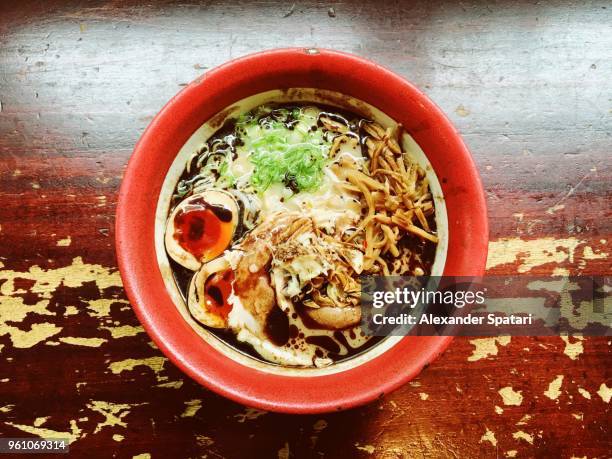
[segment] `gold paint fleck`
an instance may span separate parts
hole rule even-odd
[[[421,392],[419,394],[420,399],[424,401],[428,399],[429,397],[429,395],[427,393]]]
[[[39,427],[45,423],[50,417],[37,417],[34,422],[33,424],[35,427]]]
[[[13,409],[15,405],[14,405],[10,404],[12,405],[7,405],[0,407],[0,412],[4,413],[8,413],[9,412]]]
[[[497,445],[497,441],[495,436],[493,432],[486,427],[485,426],[486,430],[485,432],[482,436],[480,440],[480,443],[487,441],[491,443],[494,447]]]
[[[499,415],[503,414],[504,410],[504,409],[498,406],[495,406],[495,412]]]
[[[102,317],[109,316],[111,311],[111,306],[116,303],[129,304],[127,301],[121,299],[111,298],[102,298],[100,299],[92,300],[88,301],[87,305],[87,309],[91,311],[89,316],[101,318]]]
[[[202,400],[198,399],[194,399],[189,401],[185,402],[186,407],[184,411],[184,412],[179,416],[184,418],[187,417],[192,417],[201,409],[202,405]]]
[[[564,377],[563,375],[558,375],[549,385],[548,389],[544,393],[545,396],[552,400],[556,400],[561,394],[561,390],[560,390]]]
[[[70,424],[70,432],[61,432],[49,429],[21,424],[6,422],[5,424],[9,425],[24,432],[46,439],[67,439],[71,444],[79,438],[81,431],[75,421],[71,419]]]
[[[518,425],[526,425],[531,418],[531,415],[527,414],[526,414],[515,424]]]
[[[69,316],[76,315],[79,313],[79,309],[74,306],[67,306],[65,309],[64,316]]]
[[[585,398],[590,400],[591,398],[591,394],[585,389],[581,387],[579,387],[578,390],[579,393]]]
[[[154,387],[163,388],[180,389],[183,385],[183,380],[178,380],[180,381],[172,381],[160,384],[158,384]]]
[[[260,410],[252,408],[246,408],[244,412],[234,415],[234,418],[236,418],[238,423],[243,423],[247,420],[254,420],[269,413],[266,411]]]
[[[108,341],[106,339],[98,338],[69,337],[60,337],[58,340],[64,343],[77,346],[94,347],[99,347]]]
[[[134,406],[139,406],[139,404],[119,404],[103,401],[92,401],[86,405],[90,409],[100,414],[105,418],[103,422],[99,423],[94,430],[94,434],[100,432],[105,427],[112,427],[116,426],[123,427],[127,427],[126,423],[122,419],[130,413],[129,409]]]
[[[509,450],[505,453],[506,457],[512,458],[516,457],[517,453],[517,450]]]
[[[504,346],[508,345],[511,340],[511,336],[499,336],[501,337],[487,338],[481,338],[470,340],[470,343],[474,345],[474,350],[467,360],[470,361],[476,361],[499,354],[497,344]]]
[[[606,384],[602,383],[597,393],[605,403],[609,403],[612,397],[612,387],[608,388]]]
[[[456,107],[455,111],[459,116],[464,117],[468,116],[470,113],[471,112],[462,105],[460,105]]]
[[[123,435],[119,434],[114,434],[112,437],[114,441],[119,442],[123,441],[125,437]]]
[[[521,405],[523,398],[521,391],[514,391],[510,385],[499,390],[498,392],[502,398],[504,405],[512,405],[517,406]]]
[[[151,457],[150,453],[142,453],[140,454],[136,455],[131,459],[151,459]]]
[[[360,444],[359,443],[355,443],[355,447],[359,450],[364,451],[370,455],[374,453],[375,449],[376,448],[372,445],[366,445],[360,446]]]
[[[565,343],[564,354],[568,356],[572,360],[576,360],[580,354],[584,352],[583,342],[582,344],[583,338],[581,337],[575,337],[576,341],[571,343],[569,337],[565,336],[561,336],[561,338]]]
[[[32,325],[29,331],[25,331],[21,330],[16,327],[9,326],[4,323],[5,319],[4,314],[0,320],[0,336],[8,333],[15,348],[30,348],[52,336],[56,335],[62,331],[62,328],[50,323],[36,323]]]
[[[111,334],[112,338],[116,339],[126,337],[134,336],[140,333],[144,333],[144,329],[140,326],[122,325],[124,326],[108,327],[99,327],[102,329],[109,331]]]
[[[125,371],[129,371],[133,370],[136,366],[146,366],[152,369],[156,375],[164,369],[164,365],[167,360],[165,357],[157,356],[141,359],[127,359],[120,361],[114,362],[109,365],[109,368],[113,374],[119,374]]]
[[[513,438],[518,440],[519,439],[523,440],[531,444],[533,444],[533,440],[534,440],[533,436],[523,431],[518,431],[513,433]]]
[[[584,417],[583,413],[572,413],[572,416],[576,419],[580,421],[583,421]]]
[[[70,236],[68,236],[64,239],[58,240],[56,244],[56,246],[61,247],[66,247],[70,246],[72,241]]]

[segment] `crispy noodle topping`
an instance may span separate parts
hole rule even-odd
[[[374,342],[361,332],[360,274],[403,275],[424,275],[430,272],[436,245],[435,207],[425,172],[400,145],[402,125],[386,129],[372,121],[311,105],[285,106],[263,105],[245,114],[210,139],[189,161],[175,191],[167,232],[174,229],[173,215],[189,200],[210,196],[210,189],[225,193],[215,199],[222,203],[231,200],[226,209],[237,214],[232,217],[233,237],[222,256],[212,261],[198,259],[176,247],[167,233],[166,246],[169,255],[177,263],[191,270],[198,266],[186,289],[188,307],[194,317],[205,326],[229,331],[239,343],[247,343],[259,357],[278,364],[304,366],[324,366],[354,354]],[[216,310],[223,304],[223,315]],[[226,298],[219,292],[229,292]]]

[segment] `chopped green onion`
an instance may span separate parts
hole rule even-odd
[[[253,115],[249,114],[238,119],[237,126],[240,132],[246,134],[243,139],[250,152],[249,159],[255,167],[251,179],[251,183],[257,191],[263,192],[271,185],[275,183],[283,183],[295,192],[306,191],[311,191],[319,187],[323,178],[323,170],[328,160],[330,142],[323,138],[320,131],[308,129],[289,129],[278,117],[286,119],[290,116],[299,121],[302,115],[300,108],[295,108],[290,111],[286,109],[276,109],[273,116],[269,116],[271,111],[261,110]]]

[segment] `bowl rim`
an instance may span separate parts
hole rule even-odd
[[[148,334],[169,359],[197,382],[218,393],[242,404],[267,410],[292,413],[320,413],[350,408],[367,403],[394,390],[414,377],[448,347],[453,337],[406,337],[386,352],[355,368],[329,375],[299,378],[262,372],[239,364],[210,347],[180,316],[166,289],[157,264],[154,243],[155,210],[162,182],[177,152],[194,131],[210,118],[245,96],[271,89],[310,87],[334,90],[362,99],[403,124],[406,130],[422,148],[441,182],[449,215],[449,244],[444,275],[481,276],[485,269],[488,241],[488,223],[484,192],[476,167],[468,150],[457,131],[439,108],[417,88],[400,76],[373,62],[351,54],[319,48],[283,48],[256,53],[232,60],[209,71],[189,84],[170,100],[155,117],[141,136],[128,163],[119,194],[115,225],[117,258],[125,290],[135,312]],[[450,209],[449,198],[456,208]],[[370,91],[374,84],[378,91]]]

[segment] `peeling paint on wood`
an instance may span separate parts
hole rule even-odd
[[[94,347],[99,347],[108,340],[101,338],[93,338],[71,337],[60,337],[59,340],[60,341],[67,344],[79,346]]]
[[[527,273],[536,267],[544,265],[549,263],[560,264],[567,261],[571,263],[574,261],[574,253],[577,247],[584,242],[576,238],[563,238],[557,239],[550,237],[529,240],[525,240],[518,238],[506,238],[491,242],[489,248],[489,256],[487,262],[487,269],[495,268],[502,265],[518,263],[517,270],[518,273]]]
[[[86,406],[91,410],[103,416],[104,420],[96,425],[94,432],[94,434],[100,432],[103,428],[108,427],[112,428],[116,426],[123,427],[127,427],[126,423],[123,419],[129,414],[130,410],[133,406],[138,406],[138,404],[121,404],[97,400],[93,400]]]
[[[70,246],[71,242],[71,238],[72,237],[68,236],[65,238],[57,241],[56,245],[59,247],[66,247]]]
[[[495,438],[495,434],[487,428],[485,432],[482,436],[480,440],[481,443],[485,441],[489,442],[494,448],[497,444],[497,439]]]
[[[565,343],[564,354],[568,356],[570,359],[575,360],[584,352],[583,341],[583,337],[574,337],[575,342],[572,342],[570,337],[565,336],[560,337]]]
[[[264,415],[268,414],[268,412],[262,410],[251,408],[245,408],[244,412],[236,414],[234,416],[238,423],[243,423],[247,421],[255,420]]]
[[[589,400],[591,399],[591,394],[585,389],[581,387],[579,387],[578,390],[581,395],[585,398]]]
[[[557,375],[555,379],[552,381],[550,383],[547,390],[544,393],[545,396],[552,400],[557,400],[561,393],[560,389],[563,382],[564,376],[562,375]]]
[[[512,387],[508,386],[500,389],[498,392],[501,397],[504,404],[509,406],[511,405],[518,406],[522,404],[523,398],[521,391],[515,391]]]
[[[161,372],[167,360],[165,357],[148,357],[150,358],[136,359],[127,359],[111,363],[109,366],[109,368],[113,374],[119,374],[125,371],[130,371],[137,367],[142,366],[149,367],[156,375]]]
[[[602,383],[599,388],[600,389],[596,392],[605,403],[609,403],[612,397],[612,387],[607,387],[606,383]]]
[[[67,439],[71,444],[78,439],[81,431],[75,421],[71,419],[70,424],[70,430],[65,432],[61,432],[49,429],[39,427],[20,424],[10,422],[6,422],[6,424],[26,433],[31,434],[37,437],[48,439]]]
[[[534,439],[533,435],[531,435],[523,431],[518,431],[513,433],[513,438],[519,440],[523,440],[529,443],[529,444],[533,444],[534,440]]]
[[[190,400],[186,402],[185,403],[186,406],[184,411],[181,415],[181,417],[192,417],[201,409],[202,405],[202,401],[198,399],[193,399],[195,400]]]
[[[100,328],[106,330],[111,333],[111,337],[115,339],[134,336],[140,333],[144,333],[144,329],[140,326],[122,325],[124,326],[102,327]]]
[[[474,345],[474,350],[467,360],[471,362],[486,358],[490,356],[494,356],[498,354],[498,349],[497,344],[504,346],[508,345],[512,338],[508,336],[499,336],[501,337],[485,338],[481,338],[470,340],[470,343]]]
[[[372,405],[344,412],[313,416],[285,416],[248,409],[201,388],[167,360],[140,327],[123,291],[114,253],[114,213],[120,181],[134,144],[154,115],[181,86],[232,57],[281,45],[315,43],[370,57],[417,83],[449,116],[462,134],[482,175],[490,218],[491,238],[489,274],[571,275],[609,273],[610,152],[609,117],[602,91],[612,70],[612,37],[608,32],[612,11],[598,3],[555,2],[530,8],[508,2],[485,5],[477,2],[345,3],[334,5],[335,19],[317,2],[301,2],[289,17],[282,17],[290,8],[277,2],[161,2],[149,5],[119,1],[101,4],[22,1],[0,5],[0,95],[0,401],[0,436],[60,436],[72,439],[71,452],[81,458],[99,450],[122,457],[344,457],[540,457],[604,457],[609,454],[610,338],[456,338],[447,351],[410,383]],[[191,400],[201,400],[201,408],[192,416],[181,417]],[[564,376],[557,390],[549,385]]]

